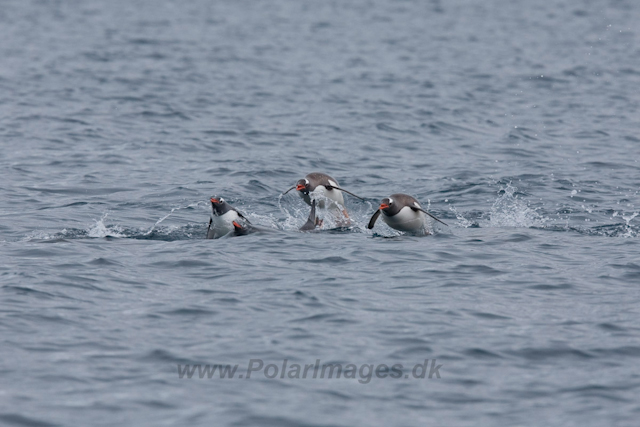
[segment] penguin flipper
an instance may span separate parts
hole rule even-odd
[[[336,186],[329,185],[329,186],[325,187],[329,190],[336,189],[338,190],[346,193],[361,200],[365,200],[365,199],[359,196],[355,195],[355,194],[343,189],[343,188]]]
[[[213,234],[211,228],[212,223],[212,219],[211,217],[208,226],[207,232],[206,239],[213,239]]]
[[[413,207],[410,208],[414,210],[415,211],[420,211],[426,214],[435,220],[445,225],[446,226],[448,226],[449,225],[445,223],[430,213],[425,210],[421,208]]]
[[[374,227],[375,223],[380,215],[381,214],[381,210],[379,208],[373,215],[370,220],[367,227],[368,229],[372,229]]]
[[[298,230],[303,231],[309,231],[314,230],[317,226],[321,224],[321,223],[320,219],[316,217],[316,203],[315,199],[313,199],[311,205],[311,209],[307,222]]]
[[[251,222],[243,215],[237,210],[234,209],[238,215],[238,216],[244,220],[249,224],[251,224]]]
[[[284,195],[285,195],[292,190],[296,188],[296,185],[293,186],[288,189],[283,193],[281,194]]]

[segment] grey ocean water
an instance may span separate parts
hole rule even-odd
[[[0,15],[0,424],[23,426],[77,425],[472,426],[636,426],[640,417],[640,195],[640,5],[636,0],[454,1],[43,1],[3,0]],[[325,171],[366,201],[346,197],[355,224],[308,233],[297,232],[309,210],[295,194],[279,195],[308,172]],[[398,191],[412,194],[449,225],[430,237],[406,236],[379,223],[371,233],[365,226],[381,198]],[[261,371],[241,380],[252,358],[267,364],[305,364],[404,365],[402,378],[286,378],[268,379]],[[211,194],[221,195],[268,232],[217,240],[204,240]],[[240,365],[234,378],[179,378],[178,365]],[[412,367],[436,359],[441,377],[412,378]]]

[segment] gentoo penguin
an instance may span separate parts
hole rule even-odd
[[[207,239],[213,239],[221,237],[231,232],[237,235],[246,234],[250,226],[250,222],[238,211],[230,205],[222,198],[214,196],[210,199],[212,207],[212,211],[207,232]]]
[[[445,225],[448,225],[443,222],[422,208],[418,202],[414,197],[404,194],[392,194],[390,197],[382,199],[379,209],[373,215],[368,225],[369,230],[373,228],[378,217],[382,214],[382,218],[385,223],[396,230],[412,232],[418,232],[423,231],[428,233],[431,221],[428,216]]]
[[[309,174],[304,178],[297,181],[297,183],[282,194],[286,194],[291,190],[296,189],[299,195],[308,205],[312,206],[312,200],[317,200],[317,208],[328,208],[335,209],[342,213],[347,220],[349,216],[344,206],[344,200],[342,192],[349,194],[359,199],[364,200],[360,197],[346,190],[342,189],[334,178],[322,173],[315,172]]]

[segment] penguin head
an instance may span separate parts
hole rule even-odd
[[[390,197],[382,199],[379,209],[385,212],[385,213],[389,211],[392,207],[394,203],[394,200],[391,198]]]
[[[226,203],[224,199],[218,196],[212,196],[210,199],[212,206],[213,213],[217,215],[223,214],[225,212],[224,207]]]
[[[308,179],[304,178],[297,181],[296,188],[297,191],[307,194],[310,192],[310,183]]]

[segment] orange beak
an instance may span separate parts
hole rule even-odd
[[[296,188],[297,191],[301,191],[305,189],[306,187],[304,185],[300,184],[298,184]]]
[[[233,220],[233,224],[236,228],[240,228],[241,229],[242,227],[238,222],[234,221]]]
[[[381,203],[380,207],[378,208],[382,210],[383,209],[389,208],[389,205],[385,203]]]
[[[215,198],[212,198],[209,200],[213,203],[218,204],[219,202],[219,200]]]

